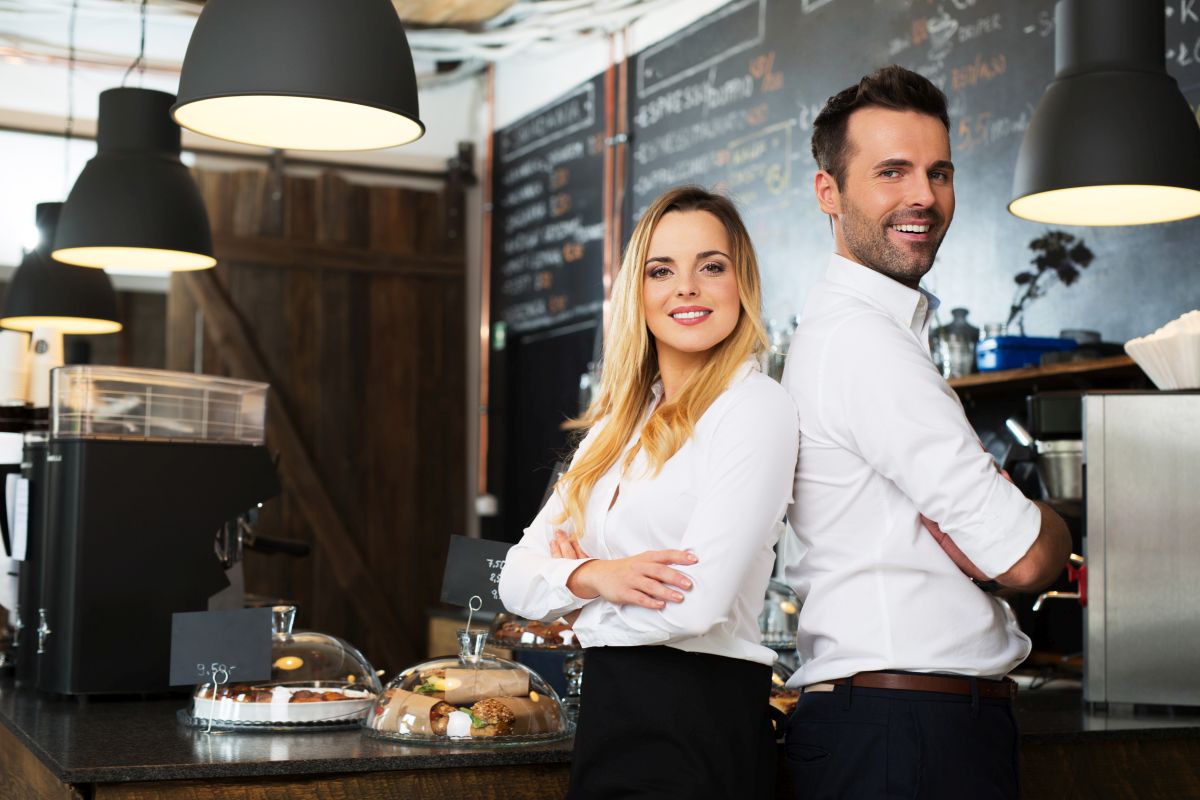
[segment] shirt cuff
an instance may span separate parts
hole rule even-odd
[[[581,598],[574,594],[567,586],[567,582],[571,574],[583,564],[595,559],[591,558],[583,559],[564,559],[554,558],[544,571],[542,576],[549,586],[556,590],[558,596],[562,598],[563,602],[570,603],[570,608],[560,613],[566,613],[582,607],[596,598]]]
[[[990,546],[986,547],[980,557],[972,560],[990,579],[1006,572],[1027,553],[1039,536],[1041,527],[1041,512],[1035,503],[1021,496],[1021,503],[1008,506],[1003,512],[994,516],[990,528],[1002,534]]]

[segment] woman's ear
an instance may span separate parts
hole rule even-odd
[[[833,217],[840,215],[840,193],[835,177],[825,170],[821,170],[816,173],[814,180],[814,188],[820,210],[824,213]]]

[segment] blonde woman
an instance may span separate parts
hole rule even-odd
[[[761,646],[757,625],[781,521],[789,498],[798,445],[798,416],[785,390],[757,370],[756,358],[767,342],[760,316],[760,279],[754,251],[738,212],[728,199],[691,186],[669,191],[649,206],[634,231],[612,294],[612,311],[599,394],[577,425],[588,430],[554,493],[510,553],[500,581],[500,595],[509,611],[535,619],[577,614],[573,629],[588,653],[569,797],[745,798],[773,796],[774,749],[767,708],[773,652]]]

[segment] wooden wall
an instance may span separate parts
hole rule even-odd
[[[424,656],[425,609],[438,601],[448,535],[462,532],[465,518],[465,265],[462,238],[446,229],[447,204],[462,202],[441,192],[353,184],[331,173],[312,179],[247,171],[196,173],[210,213],[219,264],[215,270],[173,277],[168,303],[167,367],[189,371],[193,366],[197,310],[204,319],[203,372],[269,381],[268,446],[280,455],[281,496],[265,504],[259,530],[264,535],[309,541],[314,549],[308,558],[247,553],[246,591],[299,603],[297,627],[338,634],[360,648],[375,665],[391,674]]]

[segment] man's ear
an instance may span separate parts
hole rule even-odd
[[[828,171],[821,170],[816,173],[814,180],[814,188],[820,210],[824,213],[833,217],[841,214],[841,199],[836,179]]]

